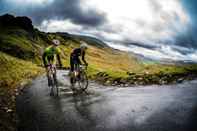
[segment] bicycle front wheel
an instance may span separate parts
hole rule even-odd
[[[53,74],[53,92],[55,96],[58,96],[59,94],[58,84],[57,81],[56,74]]]
[[[51,83],[50,81],[51,85],[51,89],[50,94],[52,96],[58,96],[59,94],[58,86],[57,81],[55,74],[51,75],[50,79]]]
[[[89,81],[88,83],[88,78],[86,72],[81,72],[80,74],[79,85],[80,87],[83,91],[87,89],[88,87]]]

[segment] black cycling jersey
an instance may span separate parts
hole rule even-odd
[[[70,59],[71,71],[75,70],[74,69],[74,65],[77,64],[81,64],[81,62],[79,58],[81,55],[82,59],[82,60],[86,65],[87,63],[85,59],[85,51],[82,51],[81,48],[77,48],[73,50],[71,54]]]
[[[71,54],[71,57],[74,59],[79,59],[80,55],[82,57],[82,61],[85,63],[86,63],[85,58],[85,51],[82,51],[81,48],[76,48],[76,50],[75,48]]]

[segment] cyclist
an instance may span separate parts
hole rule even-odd
[[[60,43],[60,41],[55,39],[53,40],[52,41],[52,45],[51,45],[45,49],[42,57],[44,65],[46,69],[48,81],[48,85],[50,86],[49,79],[49,73],[48,73],[50,68],[50,64],[52,64],[54,67],[56,64],[56,60],[58,60],[60,68],[61,66],[62,68],[62,63],[60,57],[60,52],[59,48],[57,48]]]
[[[73,50],[70,56],[70,69],[71,73],[70,71],[71,75],[71,78],[74,74],[73,73],[75,66],[81,65],[82,63],[80,59],[80,56],[82,60],[85,65],[88,66],[88,64],[85,59],[86,49],[87,51],[88,46],[85,42],[81,42],[80,48],[77,48]]]

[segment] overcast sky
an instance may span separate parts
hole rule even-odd
[[[195,35],[197,32],[197,9],[197,2],[194,0],[0,0],[0,14],[10,13],[16,15],[29,16],[32,20],[34,25],[41,30],[47,32],[66,32],[78,34],[94,36],[104,41],[114,48],[118,48],[156,59],[160,59],[164,58],[176,60],[192,60],[197,62],[197,39]]]

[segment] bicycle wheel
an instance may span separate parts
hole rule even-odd
[[[50,96],[58,96],[59,92],[58,89],[58,85],[56,76],[56,72],[55,68],[51,68],[49,72],[49,78],[50,88],[51,86],[50,91]]]
[[[57,81],[56,74],[53,74],[53,80],[52,78],[53,82],[52,80],[53,85],[52,83],[53,87],[52,85],[53,94],[54,96],[58,96],[59,94],[58,84]]]
[[[86,72],[85,73],[84,71],[80,73],[80,77],[79,82],[80,89],[84,91],[85,90],[88,88],[88,83],[89,85],[88,80],[88,78]]]
[[[73,71],[71,76],[70,77],[71,90],[74,92],[78,91],[79,90],[78,87],[79,87],[78,84],[78,75],[77,77],[76,72],[80,71],[79,70],[79,64],[74,64],[74,71]]]
[[[58,83],[57,82],[56,71],[54,71],[52,77],[52,88],[53,96],[58,96],[59,94]]]
[[[76,79],[74,77],[70,77],[71,90],[72,89],[74,88],[76,83]]]
[[[50,96],[53,96],[54,94],[54,80],[52,74],[49,75],[50,87]]]

